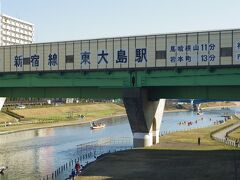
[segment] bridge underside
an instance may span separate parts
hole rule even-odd
[[[55,98],[59,97],[68,98],[70,97],[75,98],[84,98],[99,99],[122,98],[122,94],[124,89],[129,89],[127,88],[103,88],[93,87],[89,88],[77,87],[76,88],[70,87],[45,87],[37,88],[17,87],[15,88],[0,88],[0,95],[3,97],[38,97]],[[171,99],[178,99],[179,97],[189,99],[196,98],[201,99],[224,100],[240,100],[240,87],[238,86],[222,87],[224,86],[206,87],[191,87],[183,86],[185,87],[174,86],[169,87],[153,87],[133,88],[136,89],[148,89],[149,94],[148,98],[153,101],[158,100],[162,98]]]
[[[176,98],[181,99],[185,98],[193,99],[240,100],[240,67],[236,67],[232,68],[228,67],[223,68],[211,67],[212,68],[205,67],[194,69],[188,68],[174,67],[170,69],[143,69],[137,70],[115,71],[111,70],[98,72],[94,71],[89,71],[81,72],[77,71],[51,72],[33,72],[0,74],[0,96],[5,97],[67,97],[90,98],[122,98],[123,89],[139,88],[148,89],[148,100],[157,100],[161,98]]]

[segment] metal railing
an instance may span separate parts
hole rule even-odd
[[[77,146],[77,157],[74,159],[69,160],[69,162],[67,162],[59,167],[53,172],[42,177],[41,180],[66,179],[65,178],[70,174],[72,169],[74,169],[76,162],[79,161],[82,167],[83,170],[89,163],[94,161],[104,154],[109,153],[131,149],[133,148],[132,143],[132,138],[128,137],[119,137],[115,138],[107,137],[109,138],[104,138],[97,140],[78,145]]]
[[[205,127],[191,127],[189,128],[182,129],[176,130],[170,130],[164,131],[160,131],[160,136],[164,136],[172,133],[181,132],[190,131],[203,128]]]
[[[224,143],[231,146],[240,147],[239,143],[236,142],[236,141],[226,137],[227,138],[218,138],[213,136],[212,139],[217,141],[220,142]]]

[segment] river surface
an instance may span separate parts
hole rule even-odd
[[[53,172],[60,166],[68,162],[72,159],[76,158],[77,145],[102,138],[111,137],[128,137],[132,138],[132,135],[128,119],[124,118],[122,119],[106,121],[106,126],[104,129],[96,130],[90,130],[89,124],[52,128],[33,130],[26,131],[3,135],[0,135],[0,165],[8,165],[9,169],[4,175],[0,175],[0,180],[32,180],[39,179],[47,174],[51,174]],[[187,111],[185,112],[178,112],[164,113],[163,121],[161,127],[161,132],[175,131],[180,130],[186,130],[192,128],[206,127],[211,125],[218,120],[225,120],[221,116],[225,113],[233,114],[234,113],[240,113],[240,108],[235,107],[228,109],[220,109],[220,108],[204,110],[202,115],[196,115],[196,113]],[[184,122],[184,121],[188,122],[192,121],[192,125],[179,125],[179,122]]]

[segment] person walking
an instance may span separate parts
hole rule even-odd
[[[72,180],[74,180],[74,178],[76,174],[74,169],[72,169],[71,176]]]
[[[80,173],[81,167],[79,161],[77,161],[77,163],[75,165],[76,174],[79,175]]]

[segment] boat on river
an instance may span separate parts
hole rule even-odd
[[[89,124],[91,125],[90,128],[93,129],[101,129],[105,127],[105,124],[103,123],[93,123],[95,122]]]

